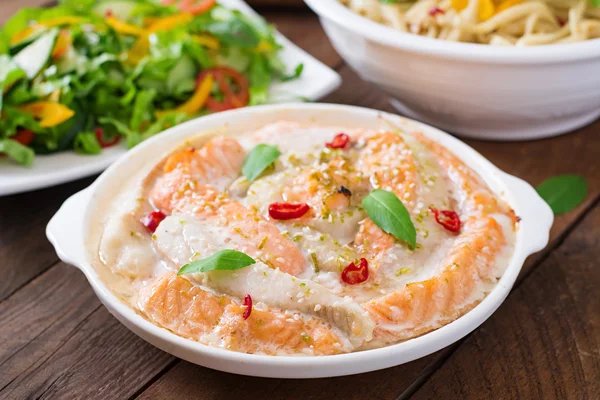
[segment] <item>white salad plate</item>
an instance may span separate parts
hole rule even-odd
[[[379,86],[393,97],[392,105],[405,115],[462,136],[490,140],[525,140],[552,136],[568,132],[592,122],[600,116],[600,38],[574,43],[519,47],[464,43],[435,39],[404,32],[374,21],[355,13],[336,0],[304,0],[319,17],[322,25],[333,46],[344,59],[362,78]]]
[[[65,202],[47,226],[47,235],[62,260],[79,268],[85,275],[98,297],[115,317],[134,333],[155,346],[178,357],[203,366],[227,372],[254,376],[280,378],[311,378],[339,376],[367,372],[406,363],[439,350],[462,338],[480,325],[499,307],[510,291],[527,256],[544,248],[548,241],[553,215],[550,209],[531,186],[522,180],[501,171],[473,149],[452,136],[432,127],[399,116],[365,108],[328,104],[296,104],[292,105],[273,105],[245,108],[211,115],[186,122],[150,139],[133,149],[111,166],[88,188],[74,195]],[[495,287],[481,303],[457,320],[425,335],[383,348],[338,355],[310,357],[304,356],[274,356],[245,354],[208,346],[176,335],[168,330],[152,324],[114,295],[100,278],[91,263],[92,255],[87,245],[91,226],[90,218],[94,210],[103,209],[102,197],[110,194],[114,186],[119,184],[120,177],[133,174],[150,160],[160,160],[187,139],[216,132],[238,134],[281,120],[336,126],[370,129],[398,128],[408,132],[418,131],[442,144],[480,174],[493,191],[506,200],[521,219],[516,236],[515,251],[503,275]]]
[[[122,145],[106,149],[100,155],[81,155],[71,151],[67,151],[49,155],[37,155],[32,167],[24,167],[14,163],[5,157],[0,157],[0,196],[29,191],[63,183],[99,173],[127,152],[126,146]],[[304,51],[277,32],[276,36],[277,40],[283,47],[279,55],[290,72],[300,63],[304,64],[303,72],[300,78],[292,81],[274,84],[271,88],[270,95],[274,102],[298,102],[304,99],[314,101],[328,94],[341,85],[341,77],[334,71]],[[248,15],[255,17],[260,16],[242,0],[220,0],[220,4],[226,7],[239,10]]]

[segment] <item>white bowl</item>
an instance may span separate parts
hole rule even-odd
[[[335,0],[304,0],[319,15],[321,22],[335,49],[362,78],[378,85],[396,99],[392,103],[401,113],[463,136],[483,139],[518,140],[546,137],[566,132],[587,124],[600,116],[600,43],[600,38],[578,43],[529,47],[505,47],[444,41],[402,32],[356,14]]]
[[[264,377],[291,378],[309,378],[336,376],[360,373],[395,366],[428,355],[462,338],[481,324],[498,308],[509,292],[527,256],[545,247],[553,219],[551,210],[531,186],[519,179],[502,172],[474,150],[451,136],[432,127],[394,115],[368,109],[348,106],[324,104],[299,104],[253,107],[220,113],[190,121],[170,129],[135,148],[105,171],[91,186],[68,199],[48,224],[47,235],[62,260],[79,268],[86,276],[97,295],[113,315],[132,331],[150,343],[176,356],[197,364],[227,372]],[[522,219],[516,237],[516,247],[506,271],[491,293],[475,308],[457,320],[433,332],[389,347],[347,354],[315,357],[251,355],[210,347],[174,334],[149,322],[117,298],[99,278],[90,261],[92,257],[85,248],[90,226],[90,215],[107,189],[122,177],[133,173],[150,160],[158,160],[185,140],[200,133],[214,131],[244,132],[281,119],[303,122],[317,122],[324,125],[348,126],[370,128],[389,128],[391,123],[409,132],[419,131],[441,143],[456,154],[471,167],[478,171],[493,190],[504,198]]]

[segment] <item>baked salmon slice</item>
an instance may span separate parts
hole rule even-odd
[[[145,288],[140,294],[139,307],[151,321],[179,335],[189,338],[198,339],[203,335],[212,332],[218,324],[226,306],[232,303],[226,296],[218,296],[200,289],[184,278],[171,274],[167,274],[157,279],[152,285]]]
[[[467,211],[475,211],[479,213],[490,214],[497,213],[509,216],[514,223],[516,223],[516,217],[513,210],[509,208],[506,203],[498,201],[496,197],[490,192],[486,185],[478,174],[466,165],[461,160],[439,143],[431,139],[420,133],[414,135],[425,147],[435,155],[439,164],[466,195],[462,197],[463,204],[459,204],[459,207]]]
[[[255,264],[235,271],[216,271],[192,274],[189,279],[198,284],[216,291],[240,298],[249,293],[255,301],[265,303],[270,306],[282,309],[295,310],[323,318],[341,330],[355,337],[358,342],[370,339],[373,327],[371,319],[360,305],[352,300],[339,297],[321,285],[311,280],[300,279],[278,269],[273,270],[260,261]],[[170,216],[162,222],[155,233],[155,243],[158,250],[175,265],[180,266],[192,259],[206,257],[223,248],[238,247],[238,243],[226,236],[208,220],[197,221],[181,216]]]
[[[161,173],[150,193],[150,198],[155,206],[165,212],[170,213],[174,207],[173,202],[198,186],[209,185],[222,193],[236,178],[240,176],[245,157],[245,151],[238,141],[232,138],[224,137],[216,137],[211,139],[199,149],[189,148],[178,152],[168,157],[161,169]]]
[[[167,214],[176,213],[193,216],[199,219],[210,219],[225,231],[224,235],[243,240],[234,240],[240,245],[232,248],[244,252],[253,257],[261,255],[262,259],[274,268],[278,268],[293,275],[300,274],[304,269],[304,259],[301,253],[291,240],[282,235],[276,225],[262,217],[256,210],[248,208],[226,195],[223,190],[239,176],[244,159],[244,150],[234,138],[218,137],[212,139],[200,149],[184,150],[173,155],[167,159],[163,168],[164,174],[157,179],[150,195],[153,204]]]
[[[443,263],[444,267],[432,278],[422,281],[409,283],[402,289],[385,296],[369,301],[363,305],[377,323],[373,337],[389,342],[405,339],[425,333],[453,320],[483,299],[491,283],[495,282],[494,262],[505,242],[502,227],[491,217],[476,218],[471,216],[464,225],[464,232],[458,239]]]
[[[328,328],[320,321],[313,318],[306,320],[300,319],[296,320],[290,316],[279,312],[265,311],[254,308],[247,320],[242,317],[245,307],[233,304],[227,307],[218,327],[215,331],[215,335],[219,337],[220,345],[227,349],[252,353],[264,353],[273,355],[279,353],[286,353],[320,355],[338,354],[350,351],[352,347]]]
[[[372,189],[382,189],[393,192],[405,205],[415,200],[416,196],[417,172],[411,150],[398,133],[380,133],[367,138],[366,148],[362,151],[356,166],[364,175],[369,176]],[[394,238],[382,230],[371,219],[367,218],[360,222],[360,226],[354,242],[357,252],[372,262],[372,268],[377,269],[381,260],[393,246],[395,242]]]
[[[218,338],[220,346],[231,350],[252,353],[262,352],[266,354],[308,352],[317,355],[323,355],[347,352],[352,349],[348,343],[339,337],[323,323],[315,319],[295,319],[290,316],[277,311],[264,311],[254,308],[246,321],[242,318],[246,308],[235,304],[228,297],[214,295],[191,283],[185,278],[168,274],[159,278],[150,286],[143,291],[140,298],[139,307],[149,320],[181,336],[195,340]]]

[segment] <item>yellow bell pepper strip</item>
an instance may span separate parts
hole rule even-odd
[[[192,35],[191,37],[192,41],[193,41],[205,47],[212,49],[217,50],[220,48],[220,44],[218,40],[214,37],[210,35],[204,34],[200,34],[202,35]]]
[[[37,22],[37,24],[42,25],[48,28],[60,26],[65,25],[73,25],[82,23],[86,21],[86,19],[82,17],[72,16],[66,16],[64,17],[59,17],[46,20]]]
[[[81,17],[72,16],[68,17],[59,17],[38,22],[20,31],[13,35],[11,39],[11,45],[15,45],[25,39],[39,30],[65,25],[72,25],[79,24],[86,21],[86,19]]]
[[[180,13],[158,19],[154,22],[148,27],[148,33],[153,33],[161,31],[169,30],[180,25],[184,25],[190,22],[193,18],[193,14],[189,13]]]
[[[10,42],[11,46],[15,45],[29,37],[38,31],[47,29],[44,26],[35,24],[37,25],[32,25],[18,32],[13,35]]]
[[[110,16],[106,18],[106,24],[120,34],[136,36],[141,36],[145,34],[145,30],[135,25],[129,24],[114,17]]]
[[[40,120],[40,126],[45,128],[57,126],[71,118],[75,113],[74,111],[63,105],[58,103],[47,101],[40,101],[23,105],[18,108],[22,111],[32,114],[33,117]]]
[[[157,111],[156,114],[158,118],[159,118],[171,112],[182,112],[187,114],[191,116],[197,113],[201,110],[209,96],[213,86],[213,78],[211,75],[207,75],[197,87],[195,92],[189,100],[183,104],[172,110]]]
[[[523,0],[505,0],[500,3],[496,9],[495,14],[499,14],[501,12],[506,10],[507,9],[519,4],[523,2]]]
[[[480,21],[484,21],[490,18],[494,15],[495,11],[495,6],[492,0],[479,0],[479,6],[478,17]],[[469,0],[451,0],[451,4],[454,9],[458,12],[462,11],[467,7]]]
[[[51,93],[47,96],[47,101],[55,103],[58,103],[60,99],[61,93],[61,89],[57,88]]]
[[[149,52],[150,47],[150,43],[147,36],[142,36],[137,39],[132,48],[127,52],[127,57],[125,62],[129,65],[134,66],[138,64]]]
[[[264,53],[270,52],[273,51],[273,46],[268,42],[264,40],[261,40],[258,45],[254,50],[255,52]]]
[[[58,36],[53,50],[51,55],[52,59],[56,60],[64,55],[67,51],[69,47],[72,43],[72,38],[68,31],[62,29]]]

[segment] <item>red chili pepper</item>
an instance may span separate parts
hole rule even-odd
[[[326,147],[331,149],[346,148],[350,142],[350,138],[347,134],[343,133],[340,133],[335,136],[331,142],[326,143]]]
[[[206,107],[212,111],[216,112],[239,108],[246,106],[249,101],[249,83],[246,77],[239,72],[229,67],[221,66],[203,70],[197,75],[196,84],[197,85],[204,81],[205,77],[210,74],[214,78],[223,94],[223,101],[219,101],[211,96],[209,96],[205,103]],[[237,90],[234,89],[237,85]]]
[[[18,131],[16,135],[12,136],[11,139],[16,141],[25,146],[29,145],[34,139],[35,135],[32,131],[24,129],[22,129]]]
[[[365,258],[361,258],[358,266],[354,263],[350,263],[342,272],[341,277],[344,282],[351,285],[363,283],[367,280],[369,276],[368,263]]]
[[[216,0],[181,0],[179,7],[182,11],[191,13],[195,15],[203,13],[208,11],[214,7],[216,3]]]
[[[444,13],[446,12],[438,7],[434,7],[429,10],[429,14],[430,16],[434,16],[438,14],[446,14]]]
[[[246,308],[243,313],[243,319],[246,320],[248,319],[252,311],[252,299],[250,295],[251,294],[246,294],[243,301],[243,305],[247,307]]]
[[[453,211],[447,210],[439,210],[430,205],[429,209],[433,212],[436,222],[443,226],[447,230],[453,232],[459,232],[461,227],[461,222],[459,217],[457,213]]]
[[[178,7],[182,12],[186,12],[197,15],[208,11],[215,6],[217,0],[180,0],[178,3]],[[160,4],[167,5],[172,5],[176,0],[162,0]]]
[[[112,146],[116,144],[121,140],[121,136],[117,135],[112,139],[107,141],[108,140],[104,140],[104,133],[103,129],[99,128],[95,128],[95,134],[97,139],[99,143],[102,148],[106,148]]]
[[[151,233],[155,232],[158,226],[166,217],[166,216],[163,212],[159,211],[154,211],[145,216],[141,221],[141,222]]]
[[[308,212],[310,208],[307,204],[301,203],[302,204],[280,203],[272,203],[269,207],[269,214],[271,218],[278,220],[286,220],[293,219],[301,217]]]

